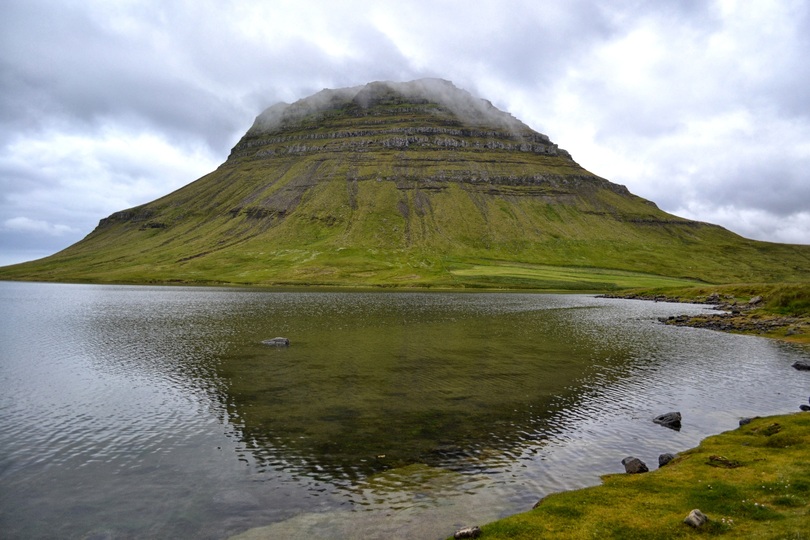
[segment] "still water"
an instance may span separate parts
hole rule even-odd
[[[656,317],[704,311],[702,306],[601,299],[588,296],[503,293],[302,292],[169,287],[0,283],[0,535],[4,538],[371,538],[444,538],[458,528],[526,510],[547,493],[599,483],[599,475],[623,471],[621,459],[632,453],[654,468],[659,454],[691,448],[707,435],[736,427],[741,417],[797,411],[810,392],[810,376],[790,368],[793,361],[810,356],[809,349],[761,339],[661,325]],[[678,432],[651,423],[652,417],[675,409],[683,413],[683,428]],[[292,340],[289,348],[270,348],[260,342],[280,335]]]

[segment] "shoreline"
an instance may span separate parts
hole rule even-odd
[[[692,316],[684,315],[658,319],[663,323],[668,325],[707,329],[726,332],[759,336],[794,343],[810,343],[810,317],[794,317],[772,316],[758,314],[752,315],[744,314],[722,313],[715,314]]]
[[[708,535],[721,534],[726,538],[771,537],[805,538],[806,525],[810,520],[810,471],[804,465],[803,450],[810,442],[810,413],[793,413],[742,420],[738,428],[707,437],[696,447],[679,453],[667,464],[644,474],[610,474],[602,476],[602,484],[593,487],[554,493],[543,498],[529,511],[512,515],[482,526],[481,539],[531,538],[652,537],[680,537],[699,532],[684,523],[692,510],[699,509],[709,517],[701,527]],[[664,324],[759,336],[803,345],[810,344],[810,316],[803,313],[780,313],[765,300],[766,287],[747,287],[747,295],[740,297],[738,289],[722,295],[717,290],[695,289],[684,291],[639,291],[603,294],[598,297],[678,303],[704,304],[723,312],[698,316],[681,315],[658,319]],[[807,285],[799,285],[799,297],[806,301]]]
[[[673,460],[649,472],[606,474],[598,486],[554,493],[540,499],[531,510],[509,516],[481,526],[479,537],[483,539],[544,538],[586,539],[596,537],[611,538],[684,537],[693,534],[722,534],[726,538],[766,537],[771,538],[806,538],[806,526],[810,519],[810,471],[806,466],[805,448],[810,442],[810,414],[802,412],[742,420],[738,428],[704,438],[698,446],[678,453]],[[697,508],[708,517],[708,521],[695,530],[684,519]]]
[[[695,315],[681,315],[657,319],[662,323],[667,325],[696,328],[763,337],[798,344],[810,344],[810,313],[782,308],[778,303],[775,307],[769,300],[773,293],[768,286],[745,286],[744,294],[740,294],[740,286],[721,286],[708,293],[707,288],[669,291],[635,291],[623,293],[608,293],[597,296],[601,298],[630,299],[659,302],[701,304],[711,307],[719,313]],[[799,293],[801,299],[806,302],[808,293],[804,289]],[[726,289],[725,294],[720,293]]]

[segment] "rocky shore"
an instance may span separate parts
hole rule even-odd
[[[608,298],[634,299],[659,302],[686,303],[711,305],[718,313],[691,316],[685,315],[658,318],[660,322],[668,325],[701,328],[734,333],[750,334],[796,342],[810,343],[810,317],[803,315],[785,315],[772,312],[765,307],[765,299],[761,294],[742,299],[734,295],[715,292],[702,296],[684,296],[668,294],[640,293],[631,292],[624,294],[605,294],[600,297]]]
[[[806,446],[810,441],[810,414],[798,413],[741,420],[739,428],[706,438],[696,447],[673,456],[655,471],[650,471],[640,460],[630,457],[623,459],[626,473],[605,475],[598,486],[548,495],[539,501],[532,510],[460,532],[474,531],[474,535],[454,537],[496,540],[516,538],[563,538],[575,540],[590,538],[678,538],[701,534],[726,538],[805,538],[810,507],[810,480],[805,462]]]
[[[697,316],[688,316],[684,315],[659,318],[659,321],[669,325],[711,329],[721,331],[752,334],[774,337],[778,335],[788,338],[797,336],[807,335],[810,328],[810,324],[805,318],[776,316],[753,316],[746,314],[721,313]]]

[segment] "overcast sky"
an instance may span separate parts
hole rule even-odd
[[[147,202],[189,183],[217,167],[263,109],[280,101],[292,102],[325,88],[354,86],[377,80],[405,81],[425,77],[446,78],[546,134],[588,169],[680,216],[719,224],[748,238],[810,244],[810,1],[792,1],[487,0],[246,1],[208,0],[1,0],[0,5],[0,265],[43,257],[80,240],[110,213]]]

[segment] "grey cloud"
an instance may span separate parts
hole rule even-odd
[[[291,103],[325,88],[356,87],[372,81],[405,81],[426,77],[443,78],[511,113],[509,103],[521,103],[520,121],[532,118],[540,132],[547,118],[564,124],[568,139],[562,145],[583,163],[592,148],[650,165],[651,177],[633,177],[631,188],[670,210],[695,207],[695,201],[728,204],[774,216],[797,216],[808,206],[807,157],[796,151],[780,157],[779,149],[809,144],[810,101],[805,98],[810,76],[810,3],[795,1],[771,6],[776,10],[789,8],[790,20],[773,27],[743,18],[724,19],[720,3],[697,0],[665,3],[639,0],[548,2],[477,3],[416,1],[394,4],[349,0],[339,3],[198,2],[194,4],[141,0],[127,3],[87,2],[78,3],[6,0],[0,8],[0,189],[0,223],[14,217],[57,216],[47,222],[82,229],[83,236],[102,216],[79,190],[58,209],[33,193],[63,193],[61,181],[69,172],[79,179],[96,173],[76,163],[54,162],[28,155],[28,165],[15,161],[10,144],[49,140],[56,133],[94,139],[112,128],[124,134],[153,134],[192,159],[200,146],[212,162],[222,161],[261,110],[281,101]],[[163,186],[168,171],[148,156],[104,156],[95,151],[109,179],[127,198],[138,181]],[[665,45],[651,65],[634,64],[636,51],[628,50],[617,66],[649,70],[639,86],[602,63],[602,54],[637,30],[654,32]],[[743,110],[762,125],[765,134],[729,133],[715,143],[691,140],[694,122]],[[713,46],[730,25],[748,23],[728,54]],[[23,248],[5,232],[0,235],[1,249]],[[568,98],[578,105],[572,112],[556,110]],[[795,126],[793,138],[777,136],[783,126]],[[734,159],[736,152],[760,152],[757,158]],[[345,45],[345,50],[330,50],[330,42]],[[749,227],[769,228],[764,218]],[[610,180],[626,183],[622,171]]]
[[[71,4],[42,6],[32,2],[24,9],[12,2],[17,20],[7,20],[3,32],[8,46],[1,52],[3,72],[0,112],[23,130],[35,130],[62,123],[72,124],[72,129],[90,129],[112,118],[168,133],[179,141],[189,136],[203,139],[215,149],[225,146],[238,126],[240,109],[226,96],[219,96],[201,84],[189,83],[188,73],[178,73],[177,69],[188,69],[173,62],[173,51],[162,51],[153,43],[114,32],[88,13]]]
[[[719,206],[732,206],[745,209],[760,209],[777,216],[786,216],[807,211],[810,198],[810,184],[807,180],[807,172],[810,168],[810,159],[803,163],[775,163],[770,160],[759,163],[733,164],[722,171],[708,183],[700,186],[704,198],[715,202]]]
[[[408,35],[443,57],[445,67],[451,72],[441,75],[476,92],[476,79],[497,78],[509,81],[513,84],[540,87],[546,86],[562,75],[576,57],[585,53],[592,44],[607,38],[614,30],[605,12],[589,2],[571,1],[564,6],[534,2],[512,2],[506,10],[499,4],[468,5],[462,12],[456,4],[430,4],[431,17],[424,17],[425,5],[412,5],[402,25]]]
[[[444,106],[458,117],[478,122],[482,118],[490,124],[520,133],[530,128],[510,114],[496,108],[488,101],[475,97],[468,92],[455,86],[452,82],[435,78],[423,78],[405,82],[379,81],[360,86],[336,89],[325,89],[292,104],[281,103],[271,106],[259,115],[248,133],[259,132],[271,132],[283,127],[286,123],[293,122],[310,115],[327,111],[351,102],[362,108],[368,107],[372,100],[383,92],[391,91],[404,96],[419,97],[423,96]]]
[[[722,153],[715,154],[715,149],[702,149],[698,146],[683,148],[666,156],[638,157],[638,160],[647,159],[656,164],[654,172],[642,178],[643,186],[632,186],[632,190],[655,201],[661,208],[678,213],[677,209],[695,205],[716,209],[733,207],[741,211],[762,211],[774,216],[786,217],[809,211],[810,185],[807,181],[807,172],[810,168],[810,157],[786,159],[779,149],[780,141],[756,143],[743,140],[738,148]]]

